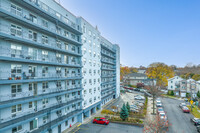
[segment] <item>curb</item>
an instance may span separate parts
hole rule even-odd
[[[131,125],[140,127],[144,127],[144,124],[131,123],[120,122],[116,121],[110,121],[110,123],[116,123],[126,125]]]

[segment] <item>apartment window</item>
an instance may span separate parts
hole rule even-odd
[[[35,15],[31,14],[29,14],[29,20],[33,22],[33,23],[37,23],[37,17]]]
[[[61,17],[61,13],[60,15],[57,11],[55,14],[60,20]]]
[[[16,97],[17,92],[18,93],[21,93],[22,91],[22,89],[21,84],[17,84],[19,85],[16,84],[15,85],[11,85],[11,91],[12,97]]]
[[[69,72],[68,68],[65,68],[65,77],[68,77],[69,73]]]
[[[12,133],[17,133],[21,131],[22,129],[22,125],[19,125],[19,126],[12,128]]]
[[[36,60],[38,59],[38,50],[34,48],[28,48],[28,55],[27,59],[31,59]]]
[[[43,77],[47,77],[48,75],[48,67],[46,66],[42,66],[42,75]]]
[[[34,130],[34,129],[38,128],[38,118],[33,119],[35,120],[30,121],[29,125],[30,123],[30,131]]]
[[[64,36],[69,37],[69,32],[68,31],[64,31]]]
[[[19,16],[22,16],[22,8],[13,4],[12,2],[11,5],[11,12]]]
[[[87,27],[83,26],[83,33],[86,33],[86,28]]]
[[[74,92],[72,92],[72,96],[75,96],[76,93]]]
[[[71,34],[71,38],[75,40],[76,38],[77,37],[73,34]]]
[[[62,99],[61,96],[57,96],[56,98],[58,102],[58,103],[62,103]]]
[[[89,46],[91,47],[92,46],[91,41],[92,40],[87,41],[89,42]]]
[[[43,124],[47,123],[48,117],[47,115],[43,117]]]
[[[68,24],[69,22],[69,21],[66,17],[62,17],[64,22]]]
[[[20,57],[22,56],[22,46],[21,45],[11,44],[11,57],[21,56]]]
[[[96,52],[94,52],[94,57],[96,57]]]
[[[89,51],[89,55],[92,56],[92,53],[90,49]]]
[[[42,100],[43,108],[45,108],[48,104],[48,99],[46,98]]]
[[[90,30],[88,32],[89,36],[93,35],[92,34]]]
[[[10,28],[11,35],[18,36],[22,36],[22,28],[19,26],[12,24],[11,25],[11,30]]]
[[[42,35],[42,43],[44,44],[48,44],[48,36],[44,35]]]
[[[71,47],[71,51],[74,52],[75,52],[75,46],[73,44]]]
[[[42,88],[43,92],[47,92],[46,91],[48,88],[48,82],[43,82],[42,84]]]
[[[29,102],[29,109],[32,109],[33,105],[33,102]]]
[[[42,22],[42,26],[46,27],[47,29],[48,27],[48,21],[43,19]]]
[[[83,43],[86,43],[86,39],[87,38],[83,37]]]
[[[42,3],[44,4],[41,4],[41,8],[47,12],[48,12],[48,8],[49,8],[46,4]]]
[[[60,89],[61,89],[61,81],[57,81],[56,83],[56,87]]]
[[[69,120],[65,121],[65,126],[68,126],[68,121]]]
[[[56,73],[58,77],[61,77],[61,67],[56,67]]]
[[[15,114],[22,111],[22,106],[23,105],[20,104],[12,106],[12,114]]]
[[[56,43],[57,47],[61,49],[62,48],[61,43],[61,41],[60,40],[56,40]]]
[[[42,50],[42,60],[44,61],[48,61],[48,51],[44,50]]]
[[[67,64],[69,64],[69,56],[65,55],[64,56],[64,62]]]
[[[31,30],[29,30],[29,39],[33,41],[37,42],[37,33]]]
[[[61,54],[57,53],[56,54],[56,58],[58,63],[61,63]]]
[[[92,93],[92,89],[89,89],[89,93]]]
[[[69,51],[67,50],[69,50],[69,46],[66,42],[65,45],[65,50]]]
[[[57,26],[56,27],[56,32],[57,34],[61,34],[61,28]]]
[[[21,76],[22,70],[22,65],[19,65],[11,64],[11,77],[16,77]]]
[[[76,64],[76,60],[75,57],[71,57],[71,62],[74,64]]]
[[[74,116],[72,119],[72,122],[74,122]]]

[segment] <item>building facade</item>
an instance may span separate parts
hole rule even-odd
[[[108,101],[119,96],[119,52],[119,46],[111,43],[110,45],[112,48],[105,46],[102,47],[102,38],[99,31],[82,18],[78,18],[64,8],[59,4],[53,0],[0,0],[0,132],[6,133],[25,132],[38,133],[42,132],[47,133],[61,133],[69,127],[78,122],[82,122],[87,117],[94,113],[98,110]],[[109,58],[109,61],[102,61],[103,57]],[[103,54],[103,50],[109,51],[109,54]],[[102,67],[102,64],[106,64],[104,65],[111,68]],[[103,86],[104,83],[108,86]]]

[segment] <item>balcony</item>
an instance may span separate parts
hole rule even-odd
[[[101,62],[108,64],[115,65],[115,62],[110,61],[105,59],[102,59]]]
[[[110,74],[108,74],[104,74],[106,75],[101,75],[102,79],[103,78],[115,77],[117,75],[113,74],[108,75]]]
[[[112,92],[110,92],[101,97],[102,100],[107,98],[110,97],[111,97],[115,94]]]
[[[101,85],[113,84],[117,83],[114,81],[102,81]]]
[[[52,126],[56,125],[61,122],[64,121],[65,121],[75,116],[80,114],[81,112],[82,114],[82,110],[79,106],[77,109],[73,110],[73,111],[66,114],[54,120],[50,121],[47,123],[43,125],[42,125],[37,129],[30,133],[37,133],[45,131],[48,131],[49,127],[51,129]]]
[[[56,24],[63,27],[64,28],[76,34],[80,35],[82,34],[80,26],[76,24],[68,19],[64,17],[60,14],[60,18],[58,17],[57,16],[58,12],[57,14],[54,10],[43,3],[39,1],[38,3],[34,3],[33,1],[29,0],[15,0],[15,2],[19,4],[23,7],[26,7],[29,11],[36,12],[34,13],[39,14],[44,18],[48,19],[53,22],[57,22]],[[7,15],[15,15],[15,11],[14,13],[9,6],[5,5],[4,6],[2,2],[1,5],[1,9],[4,9],[0,12],[2,12]],[[32,20],[30,19],[25,16],[27,14],[23,14],[23,12],[19,15],[20,14],[16,14],[23,19],[25,20],[26,19],[30,21]],[[44,9],[43,5],[45,5],[47,9]],[[36,24],[40,25],[39,23],[35,22]]]
[[[83,90],[81,84],[80,86],[76,86],[72,88],[66,87],[65,89],[61,88],[50,88],[43,90],[37,90],[37,92],[33,91],[22,92],[9,94],[5,95],[0,95],[0,108],[3,108],[11,106],[18,104],[26,103],[30,101],[36,100],[40,100],[44,98],[48,98],[52,97],[66,94],[79,91]]]
[[[43,107],[35,109],[30,110],[25,112],[22,111],[20,114],[14,115],[12,116],[14,117],[10,117],[6,118],[0,120],[0,133],[2,129],[3,131],[4,129],[5,128],[11,128],[7,126],[10,126],[15,127],[16,124],[20,122],[26,123],[24,122],[29,121],[36,117],[43,116],[41,115],[46,115],[47,113],[51,113],[56,111],[57,109],[61,109],[74,103],[77,103],[82,101],[82,98],[80,97],[76,97],[78,98],[69,99],[68,101],[64,101],[61,103],[56,103],[49,105],[48,104],[48,108],[43,108]],[[24,121],[25,120],[27,121]]]
[[[65,75],[61,73],[62,74],[50,73],[41,73],[43,72],[39,73],[39,72],[34,74],[28,73],[27,74],[24,72],[16,74],[16,72],[13,77],[13,73],[12,75],[11,71],[6,71],[0,70],[0,85],[5,84],[9,84],[22,83],[35,82],[50,81],[54,81],[61,80],[59,81],[70,79],[82,79],[81,74],[69,74]]]
[[[109,58],[116,59],[116,57],[107,53],[102,51],[101,54]]]
[[[108,45],[104,43],[101,43],[101,48],[109,51],[115,54],[116,53],[116,49],[115,48]]]

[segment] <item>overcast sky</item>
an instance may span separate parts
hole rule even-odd
[[[60,0],[60,2],[64,7],[77,16],[81,16],[93,25],[95,26],[97,25],[102,35],[113,43],[116,43],[120,45],[121,53],[121,64],[131,66],[141,66],[139,65],[147,66],[153,62],[163,62],[169,65],[185,66],[187,63],[191,62],[195,64],[200,64],[200,0]]]

